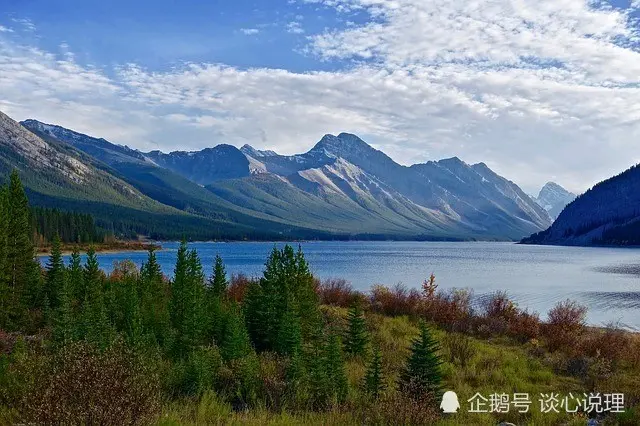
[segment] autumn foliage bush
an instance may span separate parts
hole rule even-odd
[[[558,350],[575,351],[585,329],[585,325],[587,309],[583,306],[569,300],[567,300],[559,303],[549,311],[547,322],[542,326],[542,331],[547,343],[548,348],[552,351]]]
[[[4,403],[13,408],[21,421],[36,424],[82,424],[127,425],[142,424],[150,420],[158,412],[160,405],[158,375],[145,364],[141,363],[135,355],[123,346],[116,345],[102,353],[84,343],[75,343],[66,347],[54,355],[46,355],[35,353],[17,354],[6,376],[22,386],[12,388],[12,394],[4,394]]]
[[[327,279],[318,284],[317,290],[321,304],[343,307],[347,307],[351,306],[356,302],[362,300],[365,296],[361,293],[354,290],[349,282],[343,279]]]

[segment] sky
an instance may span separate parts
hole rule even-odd
[[[554,181],[578,193],[640,161],[640,0],[266,0],[258,1],[126,0],[0,0],[0,110],[18,120],[37,119],[142,150],[196,150],[225,143],[271,149],[283,154],[306,152],[326,133],[352,132],[404,165],[457,156],[469,163],[483,162],[534,195],[545,182]]]

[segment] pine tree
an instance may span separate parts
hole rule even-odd
[[[366,321],[364,317],[363,311],[359,303],[355,303],[348,315],[348,329],[345,338],[345,352],[354,356],[365,356],[369,339]]]
[[[326,368],[328,380],[331,386],[333,396],[338,402],[342,402],[346,399],[348,391],[348,382],[345,370],[345,365],[343,357],[342,346],[340,335],[336,332],[331,332],[328,337],[328,340],[326,352]]]
[[[55,234],[53,238],[51,252],[46,268],[45,294],[48,298],[51,309],[55,310],[60,306],[59,295],[64,284],[66,270],[62,256],[61,247],[61,242],[58,234]]]
[[[113,339],[113,329],[108,317],[104,299],[104,292],[101,272],[95,251],[92,246],[87,253],[87,258],[84,271],[84,281],[86,289],[86,293],[85,300],[83,304],[83,328],[85,339],[90,343],[99,348],[104,349],[110,344]]]
[[[205,279],[202,266],[196,250],[192,250],[188,253],[187,260],[187,277],[184,295],[184,321],[182,330],[180,330],[187,347],[192,348],[201,343],[203,333],[206,329],[203,308],[204,295],[205,290],[204,283]]]
[[[210,290],[214,295],[218,297],[222,297],[226,292],[228,284],[225,267],[222,258],[218,255],[216,255],[213,269],[213,273],[210,279]]]
[[[7,195],[6,213],[7,221],[6,235],[7,237],[5,270],[3,275],[7,281],[7,313],[8,329],[16,328],[26,321],[27,311],[29,307],[36,305],[39,281],[37,279],[32,239],[30,211],[27,198],[17,171],[13,170],[11,174]]]
[[[185,289],[187,285],[187,261],[188,251],[186,241],[183,240],[178,248],[176,264],[174,271],[174,278],[171,284],[170,316],[172,326],[177,330],[181,330],[183,327],[184,317]]]
[[[283,279],[283,269],[282,252],[274,247],[265,265],[263,276],[257,285],[249,288],[246,302],[247,325],[255,346],[257,350],[273,350],[277,342],[281,320],[284,310],[284,298],[287,294]]]
[[[312,339],[319,338],[322,327],[322,319],[319,308],[319,299],[315,287],[314,278],[310,271],[309,266],[304,256],[301,246],[299,246],[294,259],[295,265],[294,290],[294,294],[299,312],[299,316],[301,320],[301,331],[303,339],[307,340]]]
[[[262,289],[259,283],[255,281],[251,281],[248,286],[246,294],[243,303],[243,309],[247,330],[253,344],[257,350],[262,350],[264,347],[264,325],[262,322]]]
[[[239,359],[251,353],[252,349],[251,344],[241,311],[238,306],[232,304],[229,310],[229,314],[224,333],[220,350],[224,360],[229,361]]]
[[[162,346],[167,342],[170,325],[170,317],[168,307],[168,297],[161,268],[157,260],[154,249],[152,247],[148,253],[148,257],[147,262],[142,265],[140,273],[140,283],[139,287],[140,291],[141,314],[143,327],[147,332],[152,333],[155,338],[156,342]]]
[[[77,248],[74,248],[72,252],[68,268],[68,278],[69,282],[71,299],[81,302],[86,298],[86,291],[84,283],[84,276],[81,258],[81,256]]]
[[[62,286],[58,294],[58,306],[55,312],[54,320],[53,339],[56,344],[61,347],[67,345],[73,341],[76,337],[75,322],[75,318],[72,305],[71,284],[68,275],[63,278]]]
[[[420,335],[413,340],[411,347],[411,353],[406,366],[400,377],[400,387],[402,391],[407,392],[414,396],[418,397],[426,393],[432,393],[439,394],[441,390],[442,377],[440,367],[442,363],[441,357],[438,353],[440,349],[438,342],[433,338],[430,331],[423,321],[420,325]]]
[[[1,185],[0,190],[0,329],[7,329],[9,322],[10,297],[12,293],[6,276],[7,246],[8,218],[8,201],[7,188]]]
[[[300,319],[293,297],[290,297],[286,310],[281,320],[281,324],[279,328],[276,349],[278,353],[285,355],[292,355],[300,351],[302,342],[302,337]]]
[[[384,391],[385,387],[382,368],[382,359],[380,350],[376,347],[373,351],[372,357],[366,372],[363,384],[363,391],[374,399],[378,398],[380,394]]]

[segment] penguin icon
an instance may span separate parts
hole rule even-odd
[[[457,412],[459,408],[460,410],[460,406],[457,395],[454,391],[448,391],[444,393],[442,401],[440,405],[440,409],[446,414],[458,413]]]

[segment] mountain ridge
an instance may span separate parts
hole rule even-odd
[[[104,162],[145,194],[179,209],[205,216],[215,210],[223,217],[235,217],[239,220],[260,221],[313,229],[344,235],[382,234],[407,239],[422,237],[465,239],[505,239],[518,240],[524,236],[546,228],[551,222],[546,212],[512,182],[499,176],[482,164],[470,165],[455,157],[421,165],[402,166],[352,133],[326,134],[306,153],[288,156],[280,155],[273,151],[260,151],[248,145],[239,148],[223,144],[197,151],[143,152],[88,136],[57,126],[26,119],[22,124],[36,132],[42,132],[66,142]]]

